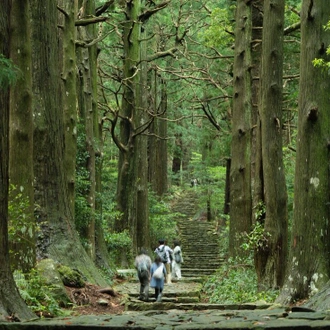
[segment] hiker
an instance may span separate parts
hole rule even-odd
[[[198,181],[195,177],[195,179],[191,179],[191,187],[197,187],[198,183]]]
[[[172,264],[172,277],[177,280],[180,280],[182,276],[181,275],[181,265],[183,262],[182,252],[181,249],[180,244],[178,241],[174,241],[173,257]]]
[[[154,263],[152,263],[150,273],[151,271],[151,276],[150,287],[154,288],[155,290],[155,296],[156,302],[161,302],[162,298],[162,294],[164,286],[164,280],[166,276],[166,268],[161,260],[161,257],[157,254],[154,261]]]
[[[135,268],[137,269],[139,281],[140,281],[140,291],[138,299],[144,301],[148,301],[149,295],[150,270],[152,262],[150,257],[147,255],[147,251],[143,248],[142,248],[138,256],[136,256],[134,263]]]
[[[170,284],[172,283],[171,278],[171,257],[173,253],[173,251],[170,247],[165,244],[166,243],[164,239],[160,239],[158,248],[155,249],[155,253],[160,257],[166,268],[166,274],[165,282],[166,284]]]

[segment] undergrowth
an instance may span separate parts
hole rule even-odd
[[[25,275],[19,271],[14,271],[14,278],[20,294],[25,302],[34,313],[41,317],[46,315],[46,317],[63,315],[63,311],[58,301],[54,298],[54,292],[55,288],[50,285],[46,281],[37,271],[38,270],[32,269],[29,275]]]
[[[264,291],[258,291],[256,273],[253,264],[252,258],[248,258],[244,260],[235,259],[228,259],[214,275],[208,277],[203,286],[203,295],[209,303],[228,304],[263,302],[270,303],[274,302],[278,295],[278,291],[274,290]]]

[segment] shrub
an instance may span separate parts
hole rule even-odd
[[[29,274],[24,274],[19,271],[14,271],[14,278],[17,286],[19,290],[20,294],[25,302],[31,309],[35,313],[40,316],[56,316],[64,314],[62,310],[59,305],[59,304],[53,296],[53,290],[57,289],[48,284],[45,279],[39,274],[37,270],[33,269]]]
[[[253,264],[252,258],[250,258],[245,260],[231,259],[224,263],[222,267],[212,276],[208,277],[203,286],[203,296],[207,297],[207,301],[210,303],[228,304],[243,303],[249,303],[258,301],[262,301],[270,303],[274,301],[278,294],[278,291],[258,291],[256,273]]]

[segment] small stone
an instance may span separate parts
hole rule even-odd
[[[99,305],[104,306],[108,306],[109,305],[109,301],[105,299],[102,299],[102,298],[98,300],[97,303]]]

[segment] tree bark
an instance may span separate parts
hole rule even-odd
[[[10,96],[10,144],[9,169],[10,183],[12,187],[10,190],[10,210],[15,210],[14,214],[10,220],[10,225],[15,228],[15,232],[10,241],[11,249],[11,262],[14,269],[20,269],[24,272],[27,272],[34,267],[36,261],[35,246],[34,191],[33,184],[33,128],[32,105],[32,80],[31,73],[32,69],[31,54],[30,29],[30,16],[29,1],[12,1],[10,25],[11,25],[10,48],[11,58],[20,71],[21,76],[16,83],[11,89]],[[17,213],[22,213],[25,217],[17,217]]]
[[[264,8],[261,79],[260,92],[261,133],[262,135],[262,158],[264,182],[264,186],[265,208],[266,212],[265,219],[260,220],[261,224],[264,221],[264,240],[261,245],[257,249],[255,258],[259,287],[263,289],[273,288],[273,289],[281,287],[283,283],[287,249],[287,199],[282,150],[282,87],[283,65],[283,42],[284,20],[284,0],[264,0]]]
[[[289,302],[307,298],[321,288],[327,281],[330,275],[329,254],[330,250],[329,223],[330,204],[329,187],[330,178],[329,165],[330,118],[329,107],[329,95],[330,83],[328,72],[314,67],[312,61],[316,58],[321,58],[329,63],[329,57],[325,52],[330,43],[330,34],[323,29],[330,17],[330,7],[327,2],[320,0],[304,0],[302,4],[301,19],[301,48],[298,129],[294,192],[294,212],[289,260],[284,284],[278,301]]]
[[[149,171],[149,179],[153,191],[159,196],[161,196],[166,193],[168,188],[167,162],[167,123],[166,119],[167,103],[166,84],[164,80],[158,77],[157,71],[155,70],[151,79],[152,83],[153,95],[150,107],[153,111],[154,118],[149,130],[150,134],[148,147]]]
[[[14,314],[16,320],[25,321],[33,318],[34,314],[27,306],[19,294],[12,275],[9,259],[8,230],[8,209],[9,165],[9,86],[0,86],[0,176],[0,321],[9,321]],[[10,42],[9,32],[10,30],[10,17],[11,1],[7,0],[3,0],[0,7],[0,54],[3,54],[8,59],[10,52],[9,46]]]
[[[128,230],[132,239],[133,251],[137,251],[137,222],[139,217],[138,212],[138,202],[137,202],[139,190],[145,183],[137,175],[138,173],[137,166],[139,166],[139,151],[144,154],[144,150],[138,150],[140,137],[139,132],[139,128],[142,123],[137,120],[142,116],[137,112],[145,110],[139,108],[141,94],[140,83],[141,67],[137,67],[140,62],[140,37],[141,23],[139,20],[141,0],[133,0],[126,3],[126,20],[123,24],[123,45],[124,49],[123,90],[120,127],[120,146],[117,192],[117,206],[122,215],[115,223],[115,229],[118,231]]]
[[[77,81],[75,43],[77,36],[75,25],[75,22],[78,10],[78,0],[69,1],[63,0],[58,0],[59,6],[64,9],[65,14],[59,13],[62,19],[61,22],[64,28],[60,31],[63,42],[63,65],[62,74],[64,110],[65,140],[65,167],[67,175],[68,196],[68,200],[71,212],[74,216],[75,200],[76,163],[77,147],[77,94],[76,87]]]
[[[252,68],[251,72],[252,76],[252,122],[253,132],[252,137],[251,176],[252,198],[252,222],[254,225],[257,219],[256,214],[259,218],[258,220],[264,219],[264,215],[260,213],[260,205],[264,205],[264,186],[262,162],[262,151],[261,130],[261,126],[259,108],[260,73],[261,69],[262,53],[263,10],[264,0],[253,0],[252,5]]]
[[[252,136],[251,121],[251,109],[252,105],[251,92],[251,36],[252,30],[251,3],[243,0],[237,1],[236,17],[235,40],[234,79],[233,113],[232,120],[232,133],[230,187],[230,218],[229,245],[229,253],[232,257],[243,256],[247,253],[240,248],[243,241],[243,235],[251,230],[252,201],[251,182],[251,140]]]
[[[138,152],[134,153],[136,160],[135,159],[136,200],[136,210],[135,217],[137,218],[136,237],[137,247],[137,252],[141,250],[141,248],[148,248],[151,246],[150,241],[149,216],[148,189],[148,137],[146,133],[149,125],[148,104],[148,98],[149,88],[147,75],[148,71],[146,57],[147,59],[147,38],[146,27],[144,24],[141,28],[140,37],[140,58],[141,62],[140,67],[139,85],[137,97],[137,109],[134,121],[135,121],[136,125],[141,133],[135,139],[135,143],[134,147]]]
[[[57,11],[56,2],[43,2],[31,0],[32,15],[33,67],[38,69],[33,71],[34,117],[35,124],[34,139],[34,149],[35,199],[38,206],[36,213],[40,230],[37,249],[39,258],[51,258],[58,262],[80,270],[86,277],[89,282],[103,285],[107,284],[83,249],[74,226],[74,220],[68,200],[68,190],[66,174],[64,166],[65,152],[64,136],[63,103],[60,86],[60,75],[58,69],[58,53],[59,55],[57,29]]]
[[[98,132],[98,125],[96,77],[97,77],[97,58],[96,54],[97,48],[96,44],[91,46],[78,49],[80,62],[79,64],[80,80],[81,81],[80,88],[81,98],[80,119],[84,130],[86,154],[84,166],[87,174],[86,181],[86,185],[84,193],[86,196],[86,203],[89,209],[88,217],[83,224],[79,224],[81,237],[86,241],[86,250],[90,257],[94,260],[96,255],[95,236],[95,215],[96,177],[96,157],[97,141],[94,134]],[[95,24],[91,25],[83,26],[78,27],[78,35],[80,40],[88,40],[96,38]],[[87,1],[82,1],[81,10],[83,14],[82,18],[95,14],[95,8],[94,1],[89,0]]]

